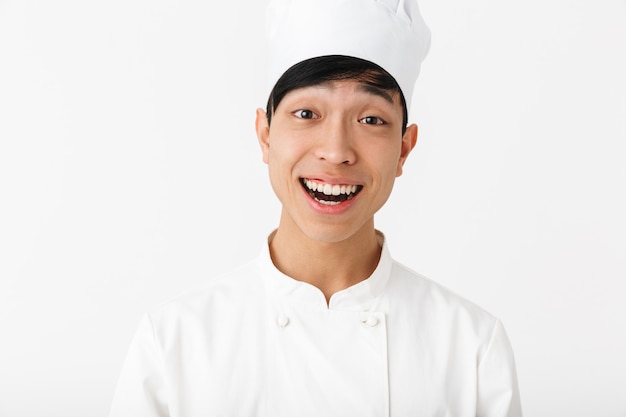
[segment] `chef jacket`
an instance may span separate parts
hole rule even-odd
[[[522,415],[512,350],[500,321],[477,306],[393,260],[380,234],[382,250],[378,266],[369,278],[332,295],[328,303],[319,288],[283,275],[272,263],[267,243],[258,258],[198,289],[186,293],[162,305],[143,318],[131,344],[117,387],[109,417],[206,417],[229,416],[302,417],[310,416],[375,417],[517,417]]]

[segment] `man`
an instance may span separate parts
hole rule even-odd
[[[362,0],[274,1],[269,10],[270,60],[270,94],[266,111],[257,110],[256,131],[273,189],[283,206],[278,228],[270,235],[259,258],[201,288],[168,302],[145,317],[132,344],[117,390],[110,416],[272,416],[455,416],[512,417],[521,415],[514,363],[508,340],[499,321],[476,306],[390,259],[384,236],[374,228],[374,215],[387,199],[417,139],[417,125],[406,123],[413,85],[429,43],[429,34],[413,2]]]

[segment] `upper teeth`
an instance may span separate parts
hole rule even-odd
[[[321,192],[326,195],[332,195],[336,196],[342,194],[349,195],[355,193],[357,189],[357,185],[339,185],[337,184],[333,185],[326,183],[320,183],[316,181],[306,179],[305,183],[308,188],[313,191]]]

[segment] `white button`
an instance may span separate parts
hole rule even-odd
[[[282,328],[286,327],[289,323],[289,318],[284,314],[279,314],[276,319],[277,325]]]
[[[378,323],[378,319],[373,315],[371,315],[365,319],[362,320],[363,324],[364,324],[369,327],[373,327],[377,325]]]

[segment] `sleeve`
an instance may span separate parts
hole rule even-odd
[[[166,388],[165,371],[161,350],[157,342],[151,318],[146,314],[141,321],[132,341],[118,381],[109,415],[109,417],[168,417],[169,413],[166,398]]]
[[[521,405],[514,358],[511,346],[502,324],[497,320],[488,346],[478,365],[477,404],[477,417],[522,417]]]

